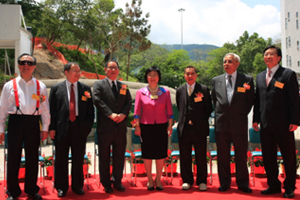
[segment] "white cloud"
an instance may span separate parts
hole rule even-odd
[[[144,14],[148,12],[150,13],[149,23],[151,24],[151,32],[149,38],[151,41],[157,44],[181,44],[181,13],[177,11],[180,8],[184,8],[183,17],[183,44],[211,44],[221,46],[226,42],[235,42],[243,33],[246,29],[251,34],[256,31],[261,36],[265,38],[277,36],[280,32],[280,12],[274,5],[263,5],[263,1],[258,5],[251,7],[239,0],[181,0],[143,0],[142,7]],[[115,0],[116,7],[125,9],[125,2],[131,2],[131,0]]]

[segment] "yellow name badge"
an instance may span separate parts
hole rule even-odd
[[[82,100],[81,98],[82,101],[87,101],[87,97],[86,96],[82,96]]]
[[[242,87],[238,87],[237,90],[239,92],[245,93],[246,89],[247,88]]]
[[[194,99],[195,103],[200,102],[202,101],[202,97],[195,97]]]
[[[126,95],[126,89],[120,89],[120,94],[122,95]]]
[[[281,89],[284,87],[284,84],[280,82],[276,81],[275,83],[275,87],[277,87]]]
[[[150,95],[151,99],[158,99],[158,95],[151,95],[151,97]]]
[[[32,94],[32,99],[39,101],[37,100],[39,100],[39,96],[35,94]]]

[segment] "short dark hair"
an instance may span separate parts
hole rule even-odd
[[[275,49],[276,49],[277,56],[280,56],[281,58],[278,63],[281,61],[282,57],[282,52],[280,48],[274,45],[271,45],[267,47],[263,50],[263,54],[266,52],[264,51],[268,51],[267,50],[272,48]]]
[[[69,72],[72,66],[72,65],[76,65],[79,66],[79,64],[75,62],[70,62],[64,65],[64,71],[68,71]]]
[[[36,61],[35,57],[28,53],[25,53],[21,54],[18,58],[18,64],[20,64],[20,59],[24,56],[29,56],[33,58],[33,64],[36,65]]]
[[[190,66],[185,67],[184,72],[185,74],[186,69],[189,68],[193,68],[194,69],[196,74],[197,74],[197,70],[194,66],[188,65]]]
[[[148,68],[145,73],[144,78],[146,82],[148,82],[147,78],[148,74],[149,73],[153,71],[156,71],[158,73],[159,79],[159,83],[161,79],[161,73],[159,68],[155,66],[152,66]]]
[[[107,67],[110,62],[112,62],[116,63],[118,68],[120,68],[118,62],[114,60],[109,60],[111,61],[107,61],[104,66],[104,68],[108,68]]]

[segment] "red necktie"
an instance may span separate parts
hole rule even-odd
[[[69,112],[70,110],[69,117],[69,118],[71,122],[75,121],[76,117],[75,106],[76,105],[75,100],[75,94],[73,88],[73,86],[75,85],[71,84],[70,100],[70,107]]]
[[[272,71],[268,69],[268,74],[267,75],[266,82],[267,86],[268,86],[271,80],[271,75]]]

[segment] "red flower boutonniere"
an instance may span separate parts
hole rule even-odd
[[[248,83],[244,83],[243,87],[247,90],[251,89],[250,88],[250,85]]]
[[[198,97],[202,97],[201,98],[205,96],[200,92],[194,94]]]
[[[84,95],[85,97],[90,98],[91,98],[90,92],[86,91],[85,90]]]
[[[121,89],[126,90],[128,88],[127,85],[123,84],[125,85],[121,85]]]
[[[46,100],[46,96],[42,94],[40,96],[40,102],[44,102]]]

